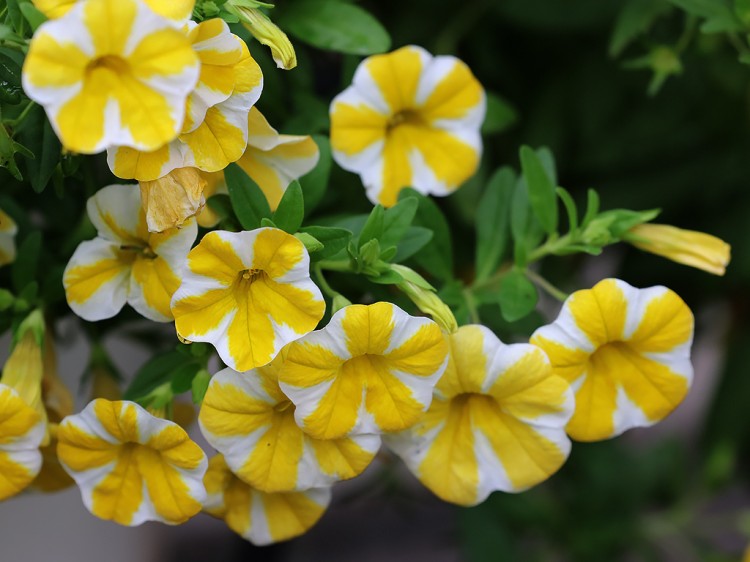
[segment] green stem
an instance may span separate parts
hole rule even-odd
[[[537,285],[543,290],[559,301],[564,302],[569,296],[568,294],[562,291],[553,285],[543,277],[532,270],[526,269],[525,272],[526,277]]]
[[[341,294],[334,290],[327,281],[324,276],[322,272],[322,268],[320,262],[314,266],[313,270],[317,281],[320,287],[326,295],[332,299]]]
[[[532,263],[544,257],[570,245],[573,241],[570,233],[553,240],[549,240],[531,252],[528,257],[528,263]]]
[[[316,267],[321,269],[340,272],[346,272],[353,273],[350,261],[322,260],[316,264]]]
[[[5,122],[12,127],[15,128],[22,123],[25,118],[27,117],[31,110],[36,104],[31,100],[22,111],[17,118]]]
[[[470,288],[468,288],[463,290],[463,294],[469,313],[470,319],[473,324],[480,324],[481,321],[473,294]]]

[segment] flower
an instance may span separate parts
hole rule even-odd
[[[668,225],[647,223],[638,225],[629,230],[624,239],[641,250],[665,257],[675,262],[697,268],[716,275],[724,275],[730,260],[731,246],[719,238],[705,233],[682,229]]]
[[[16,254],[15,239],[18,229],[14,220],[8,215],[0,209],[0,266],[11,263],[15,260]]]
[[[200,511],[206,493],[202,481],[207,468],[206,456],[181,427],[172,422],[155,417],[134,402],[97,399],[92,402],[79,414],[66,417],[60,425],[58,435],[58,456],[64,467],[80,488],[84,504],[93,515],[122,525],[135,526],[147,521],[155,520],[170,524],[180,524]]]
[[[251,231],[238,232],[214,231],[207,234],[188,256],[188,266],[181,285],[173,297],[172,308],[178,334],[186,340],[213,343],[224,363],[238,371],[245,371],[270,363],[285,344],[313,330],[324,314],[325,304],[321,292],[309,277],[309,257],[303,244],[296,237],[274,228],[262,228]]]
[[[386,443],[404,460],[411,471],[431,490],[443,500],[466,506],[480,504],[492,491],[519,492],[544,481],[561,467],[570,452],[570,442],[565,433],[565,426],[574,411],[574,396],[567,382],[553,372],[546,356],[539,348],[526,344],[504,345],[486,326],[468,325],[447,336],[450,348],[448,367],[436,386],[433,401],[425,416],[412,429],[385,437]]]
[[[195,4],[195,0],[143,0],[154,12],[166,18],[180,22],[189,19],[192,13]],[[62,16],[69,12],[75,4],[79,3],[84,0],[32,0],[34,6],[42,12],[48,19],[54,19]]]
[[[183,225],[186,220],[198,213],[205,204],[204,191],[207,183],[199,171],[194,168],[178,168],[158,180],[140,182],[140,187],[142,203],[146,216],[148,231],[153,232],[160,232]]]
[[[280,387],[296,406],[295,417],[299,426],[307,433],[318,439],[336,439],[349,435],[400,431],[414,425],[429,406],[434,386],[446,367],[447,345],[437,324],[428,319],[412,317],[391,303],[382,302],[371,305],[351,305],[336,312],[327,326],[300,339],[289,346],[287,358],[279,374]]]
[[[297,66],[296,54],[293,46],[285,33],[276,25],[258,8],[252,8],[240,5],[236,5],[231,0],[225,4],[225,8],[238,17],[243,26],[262,44],[269,47],[274,61],[279,69],[291,70]]]
[[[229,164],[239,159],[245,151],[248,137],[248,112],[261,95],[263,78],[260,68],[250,54],[244,41],[232,34],[224,20],[213,19],[188,27],[188,39],[201,61],[201,74],[197,86],[185,104],[186,120],[178,137],[159,147],[152,147],[149,152],[137,150],[128,146],[117,146],[108,151],[108,162],[114,174],[122,178],[134,178],[140,181],[153,181],[178,168],[193,167],[209,172],[222,170]]]
[[[283,363],[281,353],[271,365],[242,373],[226,368],[213,377],[201,407],[199,421],[202,432],[209,443],[221,453],[233,473],[253,488],[265,492],[287,492],[329,486],[337,480],[353,478],[362,472],[370,463],[379,449],[381,439],[377,434],[331,440],[319,440],[307,435],[296,425],[294,417],[295,408],[279,387],[277,374]]]
[[[65,270],[63,280],[69,305],[77,315],[91,322],[115,316],[127,302],[138,312],[147,318],[159,322],[171,322],[170,299],[180,284],[180,277],[187,254],[197,235],[197,227],[193,218],[185,222],[181,229],[172,229],[163,233],[149,233],[145,214],[141,206],[141,196],[137,187],[130,185],[113,185],[103,188],[87,201],[88,214],[98,233],[98,238],[79,244]]]
[[[660,286],[643,289],[637,289],[618,279],[605,279],[591,289],[574,292],[565,302],[558,318],[551,324],[538,329],[531,338],[531,343],[541,347],[548,355],[556,373],[568,380],[576,393],[576,410],[567,427],[567,432],[573,439],[581,441],[596,441],[616,436],[630,428],[650,426],[667,416],[684,398],[691,384],[693,371],[690,359],[690,350],[693,334],[693,316],[686,304],[671,290]]]
[[[334,99],[331,105],[331,139],[334,159],[342,168],[359,174],[371,201],[388,207],[395,205],[400,189],[410,186],[422,193],[442,196],[450,194],[472,175],[478,167],[482,149],[482,143],[479,129],[484,119],[486,102],[484,90],[463,62],[451,56],[433,56],[420,47],[407,46],[388,54],[369,57],[362,62],[356,71],[352,85]]]
[[[330,502],[331,496],[330,488],[316,488],[298,492],[265,493],[254,489],[232,473],[221,454],[209,460],[209,467],[204,480],[208,496],[203,509],[208,513],[224,520],[231,529],[253,544],[261,546],[290,539],[305,533],[320,519]]]
[[[174,139],[183,126],[185,99],[196,84],[201,64],[185,35],[176,29],[173,22],[155,13],[141,0],[81,0],[62,16],[42,24],[34,35],[23,68],[23,87],[29,97],[43,106],[52,125],[65,148],[74,152],[95,153],[114,145],[131,146],[140,150],[153,150]]]

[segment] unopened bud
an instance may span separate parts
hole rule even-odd
[[[246,0],[228,0],[225,5],[225,9],[239,18],[241,22],[260,43],[267,46],[271,49],[272,56],[278,67],[288,70],[297,67],[297,60],[294,48],[286,34],[276,25],[258,8],[249,6],[255,5],[260,6],[265,4]]]

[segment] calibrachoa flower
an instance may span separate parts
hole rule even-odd
[[[0,209],[0,266],[11,263],[15,260],[16,254],[15,238],[18,230],[16,223],[9,215]]]
[[[111,185],[102,189],[89,199],[87,205],[88,214],[98,233],[98,237],[80,244],[66,267],[63,280],[69,305],[77,315],[91,322],[115,316],[127,302],[142,315],[154,321],[171,322],[170,299],[180,284],[180,278],[186,257],[197,235],[197,226],[193,218],[187,221],[181,229],[174,229],[161,233],[149,233],[138,187],[131,185]]]
[[[714,236],[701,232],[682,229],[668,225],[645,223],[632,228],[626,234],[624,239],[642,250],[659,255],[676,262],[703,270],[716,275],[724,275],[731,256],[731,248],[729,244]]]
[[[186,20],[191,16],[195,4],[195,0],[143,0],[154,12],[165,17],[179,22]],[[33,4],[46,16],[51,19],[57,18],[67,13],[76,4],[85,0],[32,0]]]
[[[420,47],[407,46],[388,54],[369,57],[362,62],[356,71],[352,85],[334,99],[331,105],[331,138],[334,158],[341,167],[360,175],[370,201],[388,206],[395,205],[400,189],[410,186],[423,193],[444,196],[455,190],[477,170],[482,149],[480,128],[484,119],[486,102],[484,90],[464,63],[451,56],[433,56]]]
[[[176,168],[194,167],[209,172],[219,171],[242,156],[248,140],[248,113],[259,98],[262,90],[263,78],[260,68],[250,54],[244,41],[232,34],[224,20],[214,19],[189,27],[188,38],[201,61],[201,75],[196,87],[185,105],[186,120],[178,138],[150,152],[142,152],[126,146],[112,148],[108,153],[108,162],[114,174],[122,178],[134,178],[140,181],[152,181],[164,176]]]
[[[618,279],[605,279],[589,290],[577,291],[568,298],[555,322],[536,331],[530,341],[546,352],[556,373],[569,381],[576,393],[576,410],[567,427],[568,434],[575,440],[594,441],[613,437],[631,428],[649,426],[666,417],[685,397],[692,381],[693,370],[690,360],[690,350],[693,334],[693,316],[686,304],[672,291],[664,287],[637,289]]]
[[[519,492],[537,484],[556,472],[567,458],[571,445],[564,429],[574,410],[573,393],[566,381],[553,373],[547,358],[539,348],[526,344],[505,345],[487,328],[477,325],[468,325],[447,336],[450,348],[448,367],[436,386],[432,404],[423,418],[409,430],[385,437],[387,445],[397,453],[422,483],[444,500],[462,505],[475,505],[483,501],[492,491]]]
[[[65,418],[60,425],[58,435],[58,456],[64,467],[79,486],[84,503],[91,513],[97,517],[130,526],[153,520],[171,524],[182,523],[198,513],[205,498],[205,490],[202,482],[208,463],[204,453],[178,424],[153,416],[133,402],[98,399],[92,402],[79,414]]]
[[[357,305],[348,306],[335,313],[327,326],[300,339],[289,346],[286,360],[279,374],[281,388],[296,406],[295,419],[303,430],[318,439],[335,439],[348,435],[401,431],[415,424],[431,403],[433,388],[446,366],[447,346],[439,327],[429,319],[412,317],[391,303],[381,302],[369,306]]]
[[[23,87],[30,98],[43,106],[61,142],[69,151],[95,153],[114,145],[131,146],[140,150],[154,150],[175,138],[182,128],[186,98],[196,85],[201,63],[185,35],[175,28],[174,22],[155,13],[141,0],[81,0],[61,17],[41,24],[32,41],[23,67]]]
[[[226,368],[213,377],[203,402],[199,417],[200,427],[205,437],[224,457],[232,472],[254,488],[266,492],[287,492],[329,486],[337,480],[353,478],[367,467],[379,449],[381,439],[377,434],[331,440],[319,440],[305,434],[295,423],[294,406],[278,386],[278,371],[284,351],[269,366],[242,373]]]
[[[252,488],[232,473],[221,454],[209,460],[209,467],[204,480],[208,497],[204,506],[204,511],[224,520],[231,529],[255,545],[265,545],[290,539],[305,533],[321,518],[331,500],[331,488],[316,488],[298,492],[265,493]]]
[[[207,234],[188,256],[188,266],[181,285],[171,301],[178,334],[186,340],[213,343],[224,363],[236,370],[245,371],[268,364],[274,359],[284,345],[313,330],[324,314],[325,304],[321,292],[309,277],[309,256],[303,244],[296,237],[274,228],[262,228],[251,231],[238,232],[214,231]]]

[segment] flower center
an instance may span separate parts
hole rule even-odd
[[[420,115],[417,111],[410,109],[405,109],[398,112],[389,119],[387,126],[388,131],[392,130],[400,125],[405,124],[416,126],[421,125],[423,122]]]
[[[86,68],[86,74],[87,76],[99,69],[106,70],[117,75],[122,75],[130,72],[130,64],[122,57],[115,55],[105,55],[94,59],[89,62]]]
[[[489,403],[494,403],[494,400],[491,396],[477,392],[465,392],[457,395],[452,398],[452,405],[459,408],[468,407],[470,408],[484,402]]]
[[[627,361],[627,357],[633,353],[630,347],[627,343],[620,341],[614,341],[605,344],[598,348],[588,359],[587,368],[588,374],[594,376],[598,373],[604,375],[619,372],[623,361]]]
[[[293,406],[293,403],[289,400],[283,400],[274,406],[273,408],[276,412],[281,413],[285,412],[285,411],[289,410],[289,408]]]
[[[159,256],[148,246],[143,246],[132,244],[121,245],[120,248],[121,252],[125,252],[134,254],[139,257],[152,260],[157,258]]]
[[[262,270],[258,269],[248,269],[241,272],[241,276],[242,280],[246,281],[251,282],[257,278],[258,276],[262,274]]]

